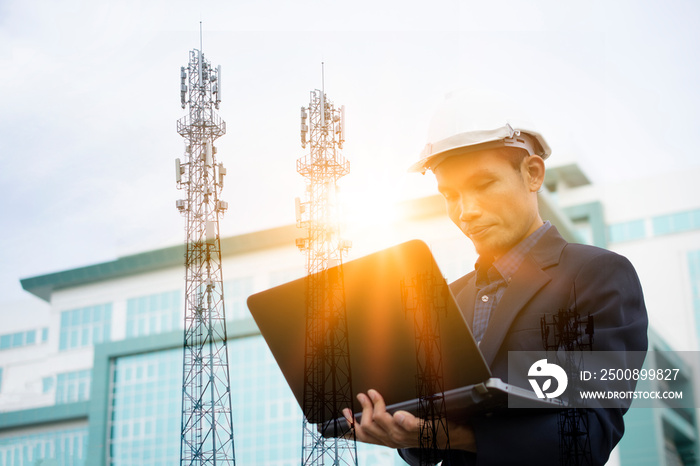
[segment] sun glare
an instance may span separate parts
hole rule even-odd
[[[385,182],[384,184],[376,183],[367,183],[361,187],[351,188],[340,192],[340,201],[344,211],[344,223],[349,231],[371,229],[377,232],[385,232],[400,220],[397,209],[397,205],[400,201],[400,197],[395,187]]]

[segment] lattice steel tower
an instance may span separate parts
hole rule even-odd
[[[450,450],[449,435],[446,413],[440,331],[440,314],[445,315],[447,299],[449,292],[445,281],[438,278],[439,270],[433,270],[418,274],[407,283],[403,279],[401,283],[402,300],[405,312],[413,315],[416,349],[416,391],[419,402],[418,416],[425,421],[419,426],[419,465],[434,465],[439,455]]]
[[[594,323],[593,315],[581,316],[578,312],[576,304],[576,291],[574,285],[574,304],[572,308],[559,310],[556,314],[551,316],[551,322],[546,314],[541,318],[541,333],[544,349],[555,353],[557,363],[564,368],[569,382],[567,389],[572,393],[578,393],[581,387],[580,375],[583,369],[583,363],[582,350],[592,351],[593,347]],[[577,403],[578,407],[569,406],[559,411],[558,425],[560,438],[560,465],[565,466],[588,466],[593,464],[590,438],[588,417],[590,413],[585,410],[585,402]],[[564,351],[563,358],[558,358],[560,349]]]
[[[349,241],[341,240],[337,198],[337,180],[349,173],[349,165],[340,152],[344,139],[344,108],[336,109],[326,96],[324,90],[311,91],[309,107],[301,109],[301,137],[302,147],[310,146],[310,153],[297,161],[297,171],[307,179],[307,200],[296,199],[297,225],[307,230],[307,236],[297,239],[297,246],[307,254],[306,321],[303,409],[307,415],[303,422],[302,465],[347,464],[357,465],[357,455],[354,431],[350,431],[344,421],[336,423],[333,419],[342,418],[342,408],[352,407],[352,390],[342,264],[342,257],[350,246]],[[323,426],[336,434],[335,438],[325,439],[319,432],[316,424],[323,419],[330,419]],[[352,439],[337,438],[349,431]]]
[[[181,68],[181,108],[188,107],[188,114],[177,122],[177,132],[185,138],[186,147],[183,161],[176,160],[177,187],[187,193],[186,199],[177,201],[177,208],[186,217],[185,288],[185,314],[181,435],[181,465],[234,465],[235,461],[229,373],[219,230],[219,219],[227,208],[227,203],[219,199],[226,171],[222,163],[217,163],[214,141],[225,133],[225,123],[215,112],[221,99],[221,67],[214,69],[204,57],[201,48],[190,52],[188,66]]]

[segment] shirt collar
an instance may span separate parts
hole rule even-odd
[[[551,226],[550,221],[546,221],[540,227],[527,237],[522,240],[502,256],[498,260],[494,261],[490,258],[479,257],[475,265],[477,272],[477,285],[494,281],[494,273],[496,270],[507,283],[520,266],[531,249],[548,230]],[[492,264],[495,271],[489,273]]]

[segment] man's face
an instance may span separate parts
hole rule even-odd
[[[541,185],[545,166],[533,160],[537,156],[526,156],[520,165],[521,169],[517,171],[513,166],[507,149],[493,149],[452,156],[438,165],[434,171],[438,184],[438,189],[445,199],[451,220],[471,239],[480,255],[499,257],[539,227],[542,223],[537,208],[536,192]],[[536,165],[533,171],[532,164]]]

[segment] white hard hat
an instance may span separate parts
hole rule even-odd
[[[481,91],[466,90],[449,93],[441,104],[432,119],[428,135],[428,142],[419,157],[418,161],[409,167],[409,172],[423,172],[431,170],[447,158],[455,154],[501,147],[518,147],[527,150],[530,155],[539,155],[545,160],[552,151],[540,133],[529,128],[534,127],[521,118],[525,113],[516,106],[514,101],[503,94],[490,91]]]

